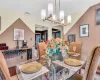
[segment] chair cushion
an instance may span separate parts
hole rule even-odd
[[[75,54],[75,52],[68,52],[69,55],[71,55]]]
[[[82,80],[82,76],[78,74],[73,75],[70,79],[67,80]]]

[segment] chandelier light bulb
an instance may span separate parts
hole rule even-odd
[[[48,16],[52,15],[53,13],[53,3],[49,3],[48,6]]]
[[[64,20],[63,21],[62,19],[61,24],[64,24]]]
[[[64,11],[62,9],[59,14],[59,16],[60,20],[64,20]]]
[[[55,13],[52,17],[53,20],[56,20],[56,16]]]
[[[67,23],[70,24],[72,19],[71,15],[67,16]]]
[[[43,9],[41,11],[41,19],[44,20],[45,20],[46,16],[46,11],[47,10]]]

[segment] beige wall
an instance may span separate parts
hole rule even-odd
[[[0,8],[1,24],[1,29],[0,34],[3,32],[10,26],[18,19],[20,18],[35,34],[35,24],[36,24],[48,27],[48,29],[51,30],[51,27],[55,26],[57,25],[50,23],[52,22],[46,22],[48,21],[44,22],[39,18],[36,17],[36,16],[29,14],[31,15],[25,15],[24,13],[16,12],[3,8]],[[52,37],[50,33],[49,33],[48,37],[51,38]],[[50,32],[51,31],[49,31],[49,32]],[[50,29],[49,29],[49,28],[50,28]]]
[[[24,13],[16,12],[3,8],[0,8],[1,23],[1,29],[0,34],[3,32],[11,25],[19,18],[34,32],[35,34],[35,25],[38,24],[39,25],[48,27],[49,32],[48,30],[49,34],[48,32],[48,39],[51,39],[52,37],[51,31],[52,32],[51,28],[58,25],[54,24],[50,23],[52,22],[44,21],[46,22],[40,21],[42,20],[36,17],[36,16],[29,14],[31,15],[25,15]],[[82,12],[73,13],[72,16],[72,23],[70,25],[66,26],[65,25],[62,33],[62,34],[66,34],[68,31],[76,22],[83,14],[85,11],[80,11]],[[59,27],[54,27],[56,28],[62,31]]]
[[[8,29],[6,29],[0,36],[0,43],[6,43],[8,47],[9,45],[9,48],[15,48],[16,46],[16,40],[15,42],[13,37],[14,35],[14,28],[19,29],[23,29],[24,31],[24,39],[28,41],[27,42],[28,47],[32,47],[34,45],[35,41],[35,34],[36,33],[32,32],[33,31],[29,28],[28,27],[21,19],[16,20]],[[22,47],[22,41],[19,41],[19,46]]]
[[[80,18],[86,11],[88,8],[82,11],[78,12],[76,12],[71,14],[72,20],[71,24],[69,24],[66,26],[64,26],[64,34],[66,34],[73,26]]]
[[[82,44],[82,54],[85,54],[87,56],[90,52],[93,47],[94,46],[100,44],[100,35],[99,37],[100,33],[100,25],[97,26],[96,23],[96,9],[99,8],[100,8],[100,4],[93,6],[88,9],[86,13],[82,16],[72,28],[72,30],[71,28],[65,36],[64,36],[66,40],[68,35],[69,34],[76,34],[76,40],[77,42],[81,42]],[[89,24],[89,37],[80,38],[79,33],[79,26],[83,24]]]

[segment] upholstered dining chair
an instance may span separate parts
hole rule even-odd
[[[71,42],[69,48],[69,52],[67,53],[71,54],[76,53],[80,53],[81,51],[82,44],[78,42]],[[74,52],[74,47],[76,47],[76,50]]]
[[[0,52],[0,68],[5,78],[4,80],[11,80],[10,74],[8,69],[7,64],[3,55],[1,51]]]
[[[47,48],[47,44],[46,46],[45,42],[40,42],[39,44],[38,42],[38,47],[39,57],[40,61],[46,62],[48,60],[44,57],[45,53],[45,48]]]
[[[69,48],[69,52],[68,53],[70,57],[75,57],[80,58],[81,52],[82,44],[78,42],[71,42]],[[77,56],[74,56],[75,55]]]
[[[95,80],[95,77],[97,69],[99,64],[100,58],[100,46],[98,46],[94,48],[91,53],[88,59],[87,60],[85,68],[85,71],[83,77],[81,75],[77,74],[72,76],[69,80]]]

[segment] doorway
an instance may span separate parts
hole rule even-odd
[[[52,29],[52,37],[55,38],[61,38],[61,31],[57,29]]]
[[[35,28],[35,47],[37,48],[38,43],[40,42],[44,42],[48,40],[48,28],[44,26],[36,25]]]

